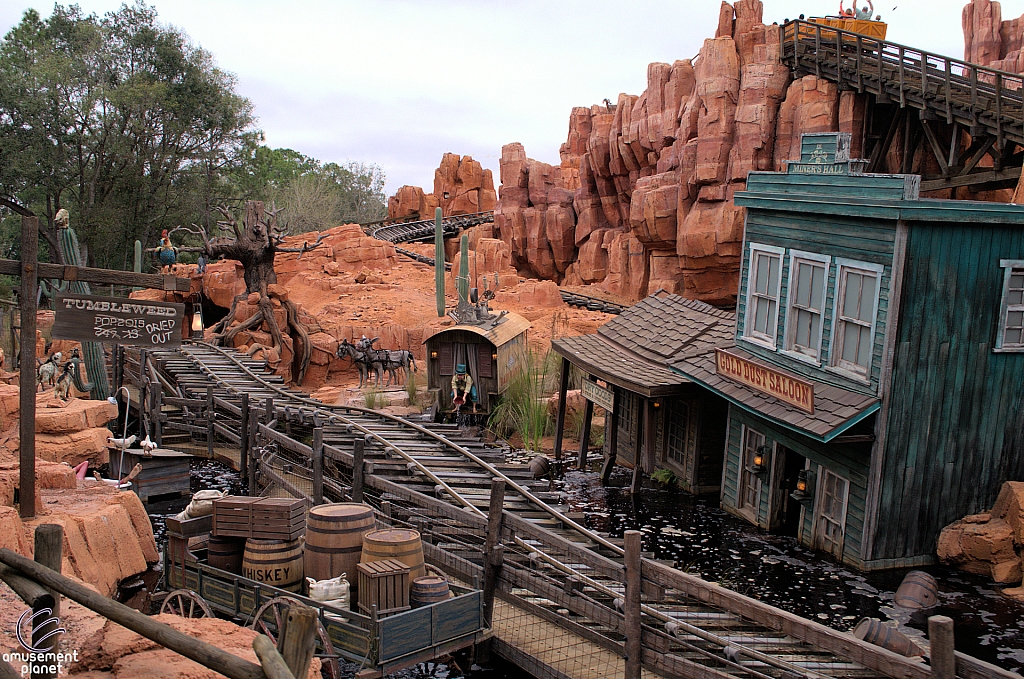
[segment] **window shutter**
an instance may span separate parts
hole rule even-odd
[[[481,343],[477,345],[477,364],[478,376],[481,378],[493,378],[492,365],[492,346],[488,343]]]
[[[438,346],[439,356],[440,375],[454,375],[454,368],[453,345],[450,343],[443,343]]]

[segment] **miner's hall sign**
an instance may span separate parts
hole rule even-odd
[[[58,294],[56,301],[55,320],[53,328],[53,338],[89,342],[103,342],[150,347],[173,348],[180,346],[182,334],[182,321],[184,314],[184,304],[76,294]]]

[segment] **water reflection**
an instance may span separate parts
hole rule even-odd
[[[676,489],[648,487],[635,499],[622,489],[629,484],[630,472],[619,467],[613,474],[610,488],[601,488],[598,474],[590,472],[568,472],[563,489],[572,511],[585,513],[587,527],[620,538],[625,530],[641,530],[644,548],[656,559],[782,609],[842,631],[850,631],[862,616],[901,621],[908,636],[923,638],[929,615],[949,615],[956,623],[956,649],[1006,668],[1019,671],[1024,667],[1024,604],[1003,597],[987,579],[940,566],[921,568],[935,576],[939,584],[939,605],[910,615],[892,603],[894,593],[907,570],[860,573],[799,545],[791,538],[769,534],[719,509],[717,497],[696,497]]]

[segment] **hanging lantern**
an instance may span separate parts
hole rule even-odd
[[[761,445],[756,448],[753,456],[752,465],[747,466],[748,471],[760,477],[767,475],[768,471],[766,463],[769,451],[769,448],[765,445]]]
[[[796,487],[795,491],[790,495],[793,499],[807,507],[812,506],[814,497],[815,472],[805,469],[798,472]]]
[[[193,305],[193,311],[191,327],[191,337],[194,339],[199,339],[203,338],[204,332],[204,326],[200,302],[195,302]]]

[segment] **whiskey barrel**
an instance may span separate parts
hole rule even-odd
[[[910,609],[920,609],[934,606],[937,602],[937,582],[932,576],[922,571],[915,570],[908,573],[895,593],[894,602],[899,606]]]
[[[360,561],[364,534],[375,530],[375,519],[373,509],[366,505],[354,503],[334,503],[315,507],[310,510],[307,519],[304,552],[304,563],[305,575],[319,581],[335,578],[344,573],[353,584],[356,579],[356,566]]]
[[[410,601],[411,606],[415,608],[447,600],[451,595],[448,582],[445,578],[434,575],[415,578],[411,586]]]
[[[209,539],[207,561],[210,566],[235,574],[241,574],[243,557],[246,540],[242,538],[211,535]]]
[[[360,562],[365,563],[387,559],[396,559],[410,567],[409,579],[413,580],[426,575],[421,538],[418,531],[404,529],[386,529],[367,533],[363,537],[363,547]]]
[[[904,656],[921,656],[924,651],[912,640],[894,627],[885,624],[874,618],[863,618],[855,628],[853,633],[855,637]]]
[[[287,541],[250,538],[246,540],[242,566],[242,575],[252,580],[296,593],[300,592],[303,580],[303,555],[301,543],[297,540]]]

